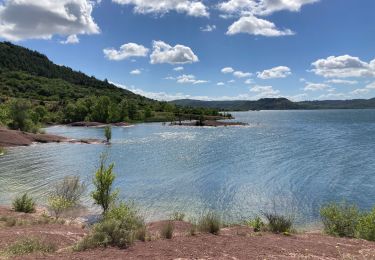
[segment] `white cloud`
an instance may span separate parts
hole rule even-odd
[[[226,84],[223,82],[219,82],[218,81],[217,86],[224,86]]]
[[[252,97],[255,99],[266,98],[279,97],[280,91],[278,90],[273,89],[273,87],[271,86],[262,86],[256,85],[251,88],[250,87],[250,92],[258,93],[256,94],[258,95]]]
[[[318,99],[321,100],[330,100],[345,99],[349,98],[349,95],[342,93],[327,93],[329,94],[324,94],[319,96]]]
[[[184,69],[184,67],[180,66],[178,67],[176,67],[172,70],[177,71],[183,71]]]
[[[375,81],[371,83],[366,86],[367,89],[375,89]]]
[[[335,79],[331,79],[333,80],[328,80],[325,82],[333,84],[350,85],[353,85],[358,84],[358,81],[351,80]]]
[[[16,41],[28,39],[50,39],[55,35],[66,36],[82,34],[97,34],[101,31],[93,19],[92,14],[94,3],[88,0],[40,0],[36,1],[28,0],[7,0],[5,1],[0,1],[0,37],[7,40]]]
[[[236,71],[232,74],[236,77],[239,78],[243,78],[250,77],[252,74],[248,72]]]
[[[170,80],[176,80],[176,78],[171,76],[168,76],[163,79]]]
[[[254,83],[255,82],[251,79],[247,79],[244,83],[249,85]]]
[[[363,89],[356,89],[351,92],[349,92],[353,95],[359,95],[366,94],[370,92],[370,90],[366,88],[361,88]]]
[[[147,14],[157,14],[162,15],[167,13],[171,11],[175,11],[179,13],[184,13],[190,16],[201,17],[208,17],[209,15],[208,8],[204,5],[202,1],[192,0],[111,0],[114,2],[123,5],[134,5],[134,13]]]
[[[239,15],[245,15],[249,14],[256,15],[268,15],[278,11],[283,11],[283,10],[295,12],[301,11],[300,10],[303,5],[317,2],[320,0],[228,0],[222,2],[218,4],[218,9],[226,14]]]
[[[191,75],[185,75],[185,74],[178,77],[177,78],[177,83],[184,84],[195,84],[193,85],[207,83],[209,82],[205,80],[197,80],[195,76],[190,74]]]
[[[149,49],[148,49],[142,45],[139,45],[135,43],[129,43],[122,45],[119,50],[118,50],[111,48],[107,48],[103,50],[104,54],[107,59],[112,60],[118,61],[127,59],[133,57],[146,57],[149,51]]]
[[[262,19],[256,17],[252,15],[244,16],[229,26],[227,33],[228,35],[232,35],[242,33],[246,33],[252,35],[271,37],[285,36],[290,35],[294,35],[294,32],[289,29],[278,29],[275,24],[269,21]]]
[[[300,101],[307,100],[305,99],[309,96],[305,93],[300,93],[302,94],[298,94],[291,96],[287,96],[285,97],[289,99],[289,100],[297,102]]]
[[[231,67],[226,67],[224,68],[220,71],[224,74],[227,74],[235,72],[233,71],[235,70]]]
[[[331,88],[329,85],[322,83],[318,83],[306,82],[306,86],[304,88],[305,91],[316,91],[327,90]]]
[[[173,47],[170,45],[162,41],[153,41],[153,51],[150,57],[151,61],[151,64],[159,64],[163,63],[176,64],[182,64],[198,62],[199,60],[192,50],[188,47],[183,45],[177,45]]]
[[[137,69],[133,70],[130,72],[130,74],[135,75],[140,75],[142,73],[141,70]]]
[[[312,66],[315,67],[312,71],[316,74],[325,77],[335,77],[339,78],[356,77],[375,77],[375,59],[368,63],[360,60],[358,57],[354,57],[349,55],[345,55],[341,56],[331,56],[325,59],[320,59],[312,63]]]
[[[60,41],[61,44],[78,44],[79,42],[79,37],[78,39],[77,35],[73,34],[75,35],[69,35],[65,41]]]
[[[229,80],[227,83],[231,84],[236,82],[236,81],[232,79],[233,80]]]
[[[216,25],[208,25],[210,24],[206,25],[205,27],[201,27],[200,30],[203,32],[211,32],[215,30],[216,30]]]
[[[257,72],[257,77],[263,79],[268,79],[281,78],[285,78],[290,75],[292,74],[291,71],[291,69],[285,66],[278,66],[261,72]]]

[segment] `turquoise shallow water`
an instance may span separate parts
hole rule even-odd
[[[44,195],[48,194],[52,184],[67,175],[79,175],[89,183],[97,165],[100,154],[106,150],[109,155],[109,160],[115,162],[115,170],[117,174],[116,185],[119,189],[122,198],[133,200],[140,208],[149,221],[167,217],[174,211],[182,211],[192,218],[208,210],[218,211],[226,220],[237,221],[274,208],[294,214],[299,224],[309,225],[318,220],[318,210],[320,205],[333,200],[346,200],[357,203],[361,208],[368,209],[375,203],[375,110],[331,110],[329,111],[270,111],[233,113],[238,121],[250,123],[248,127],[223,127],[215,128],[173,127],[160,124],[142,124],[127,128],[113,128],[113,142],[112,146],[73,144],[40,144],[29,147],[13,148],[4,156],[0,157],[0,203],[9,203],[15,195],[26,191],[38,198],[40,203],[44,203]],[[60,126],[48,128],[46,132],[77,138],[102,138],[104,130],[100,128],[73,128]],[[84,200],[84,204],[94,210],[91,199],[87,195]]]

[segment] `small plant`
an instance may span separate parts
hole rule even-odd
[[[107,126],[104,128],[104,132],[107,143],[109,143],[112,138],[112,131],[111,126]]]
[[[175,212],[171,215],[170,219],[176,221],[184,221],[185,215],[184,213],[179,212]]]
[[[5,148],[4,148],[0,146],[0,156],[4,155],[6,151]]]
[[[268,223],[268,227],[271,232],[278,233],[289,233],[291,230],[293,223],[292,219],[290,217],[286,217],[282,215],[275,213],[263,213],[263,216],[267,219]]]
[[[25,193],[20,197],[18,197],[14,200],[12,204],[15,211],[18,212],[31,213],[35,212],[35,204],[34,200]]]
[[[221,224],[221,219],[214,213],[210,212],[205,215],[201,216],[198,221],[198,228],[201,232],[205,232],[213,234],[219,234],[222,223]]]
[[[174,230],[174,226],[172,221],[167,221],[167,222],[162,228],[161,233],[161,237],[168,239],[172,239]]]
[[[258,216],[254,217],[256,218],[250,220],[246,222],[247,225],[253,228],[254,232],[260,232],[261,230],[265,225],[261,218]]]
[[[97,205],[101,206],[103,210],[103,214],[105,214],[111,205],[117,200],[118,192],[113,190],[112,186],[115,179],[115,175],[113,172],[114,164],[110,164],[107,168],[106,165],[106,156],[102,155],[99,168],[96,173],[94,177],[93,184],[94,182],[95,189],[92,193],[92,197]]]
[[[82,240],[74,249],[77,251],[81,251],[92,248],[99,247],[116,246],[120,248],[126,248],[133,244],[135,240],[141,238],[141,240],[145,240],[145,226],[143,218],[139,215],[137,210],[135,210],[134,206],[129,206],[124,203],[120,203],[120,204],[108,210],[104,216],[102,221],[96,224],[89,235]]]
[[[375,208],[373,208],[370,212],[366,213],[363,213],[359,218],[356,228],[357,237],[367,240],[371,241],[375,241]]]
[[[55,185],[52,193],[48,199],[49,208],[54,212],[56,219],[59,219],[62,213],[78,205],[81,198],[86,189],[85,184],[81,182],[79,176],[69,176],[64,178],[61,182],[59,182]]]
[[[358,208],[354,205],[350,205],[345,202],[341,203],[332,203],[325,206],[320,209],[320,213],[321,217],[324,227],[325,232],[330,235],[338,236],[343,237],[354,237],[360,214]]]
[[[26,238],[16,242],[5,249],[4,252],[6,255],[13,256],[19,256],[27,254],[36,253],[36,252],[47,253],[55,252],[57,247],[53,244],[48,243],[44,243],[38,239],[34,238]]]

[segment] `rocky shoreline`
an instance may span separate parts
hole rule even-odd
[[[103,140],[95,139],[72,139],[60,136],[48,134],[36,134],[24,132],[16,130],[12,130],[5,128],[0,128],[0,147],[10,147],[25,146],[29,146],[35,143],[71,143],[94,144],[102,144],[107,143]]]

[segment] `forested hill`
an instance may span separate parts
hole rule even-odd
[[[180,119],[204,116],[217,116],[219,111],[212,109],[188,108],[166,102],[161,102],[144,97],[113,85],[106,80],[102,81],[71,69],[65,66],[56,65],[43,54],[6,42],[0,42],[0,126],[6,126],[27,131],[34,131],[44,124],[67,123],[82,121],[94,121],[106,123],[126,122],[165,121],[173,121],[176,117]]]
[[[34,51],[4,41],[0,45],[0,71],[2,75],[1,95],[18,97],[23,96],[21,87],[10,84],[4,85],[3,79],[13,77],[6,72],[24,72],[24,75],[20,74],[20,77],[27,75],[43,82],[43,78],[54,79],[56,83],[68,83],[72,86],[65,85],[65,90],[58,89],[59,86],[42,86],[35,84],[24,93],[34,98],[36,93],[39,99],[50,99],[50,96],[57,95],[61,98],[78,98],[83,97],[90,93],[97,95],[104,95],[116,98],[121,98],[126,97],[143,100],[145,98],[129,91],[115,86],[106,81],[99,80],[94,77],[90,77],[81,72],[77,72],[68,67],[56,65],[52,62],[44,55],[38,52]],[[59,82],[55,80],[62,80]]]
[[[255,101],[244,100],[232,101],[207,101],[193,100],[187,99],[171,101],[172,104],[180,105],[198,108],[206,108],[233,111],[264,110],[284,110],[307,109],[362,109],[375,108],[375,98],[370,99],[338,100],[311,101],[293,102],[285,98],[265,98]]]

